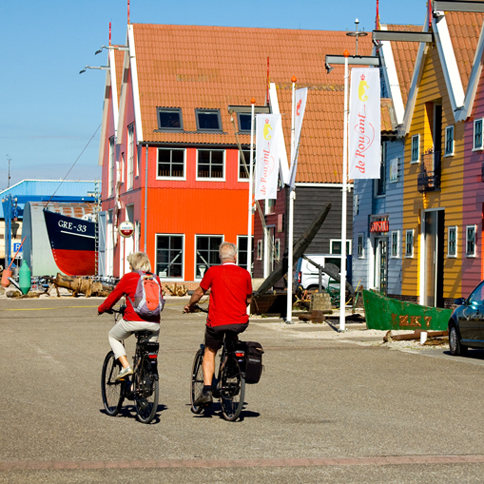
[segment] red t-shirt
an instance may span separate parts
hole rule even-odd
[[[234,324],[244,324],[248,322],[247,306],[246,301],[248,296],[252,295],[252,284],[250,275],[248,271],[232,263],[225,263],[221,265],[210,267],[205,274],[200,284],[201,288],[205,291],[211,288],[207,324],[209,327]]]
[[[129,272],[123,276],[115,288],[106,299],[98,308],[98,312],[101,313],[108,311],[115,305],[120,298],[126,295],[127,296],[126,301],[127,307],[125,311],[123,319],[127,321],[143,321],[160,322],[160,316],[153,319],[143,319],[135,312],[131,303],[128,297],[134,302],[137,287],[140,276],[137,272]],[[155,276],[157,280],[161,288],[161,284],[158,276]]]

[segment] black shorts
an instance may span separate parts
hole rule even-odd
[[[219,350],[222,346],[223,342],[224,334],[227,334],[227,338],[234,341],[238,341],[238,334],[242,333],[248,327],[248,323],[243,324],[235,324],[219,326],[212,327],[206,326],[205,337],[205,346],[215,352]]]

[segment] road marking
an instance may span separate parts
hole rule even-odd
[[[166,468],[226,468],[249,467],[286,467],[335,466],[376,466],[438,464],[445,465],[484,463],[484,455],[410,455],[406,456],[343,457],[337,458],[252,459],[214,460],[191,459],[114,461],[13,461],[0,463],[0,471],[41,470],[90,469],[141,468],[145,469]]]

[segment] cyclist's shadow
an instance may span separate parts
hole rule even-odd
[[[127,405],[122,407],[116,417],[118,418],[122,417],[123,418],[132,418],[136,419],[137,414],[135,405]],[[151,423],[151,424],[155,424],[160,422],[160,414],[169,408],[166,405],[158,404],[156,414]],[[99,411],[105,415],[108,415],[104,408]]]
[[[223,419],[222,409],[220,403],[214,401],[211,405],[207,407],[199,414],[193,414],[193,417],[201,419],[206,418],[211,418],[215,416]],[[252,418],[259,417],[260,413],[247,410],[243,408],[237,421],[242,421],[246,418]],[[186,405],[190,408],[190,403]],[[244,408],[246,404],[244,401]]]

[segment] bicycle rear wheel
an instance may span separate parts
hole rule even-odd
[[[133,380],[135,387],[135,403],[138,420],[147,424],[151,422],[155,416],[158,407],[159,395],[159,386],[158,375],[153,373],[150,368],[147,368],[146,361],[145,363],[134,376]]]
[[[203,353],[202,349],[199,349],[196,354],[193,364],[192,369],[191,392],[190,394],[191,406],[191,411],[195,414],[200,414],[203,410],[203,406],[195,406],[194,403],[196,399],[200,396],[203,390],[204,382],[204,378],[202,365],[203,357]]]
[[[245,378],[236,359],[232,356],[228,356],[227,360],[221,372],[219,392],[220,392],[220,401],[223,417],[229,421],[235,421],[240,415],[244,403],[245,391]]]
[[[124,399],[123,394],[123,382],[115,381],[121,369],[121,364],[116,360],[112,351],[110,351],[106,356],[103,364],[101,385],[103,404],[108,415],[115,416],[119,413]]]

